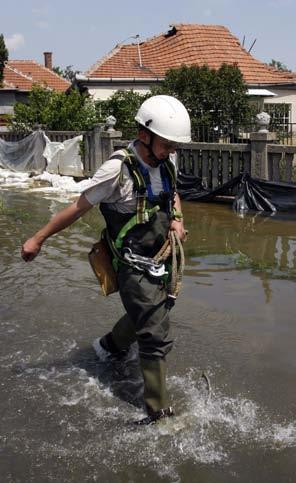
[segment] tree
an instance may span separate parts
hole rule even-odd
[[[109,99],[96,101],[96,106],[98,121],[104,123],[109,115],[113,115],[116,119],[116,129],[121,130],[123,134],[123,137],[128,138],[132,137],[135,133],[136,123],[134,119],[136,113],[143,101],[151,95],[151,94],[142,95],[133,91],[133,90],[128,91],[118,90]]]
[[[64,75],[64,72],[62,68],[58,66],[54,66],[52,69],[53,73],[54,72],[61,77],[65,76]]]
[[[29,104],[20,103],[16,103],[14,107],[14,116],[11,123],[11,128],[16,131],[27,132],[32,130],[37,125],[41,125],[43,129],[50,130],[87,130],[92,128],[97,122],[96,110],[94,104],[90,98],[86,94],[81,95],[77,90],[72,90],[68,93],[49,90],[39,86],[34,86],[29,95]]]
[[[240,71],[236,66],[223,64],[218,70],[210,69],[207,65],[201,66],[182,66],[176,69],[169,69],[161,86],[153,90],[153,94],[166,94],[175,96],[184,104],[189,111],[192,123],[192,129],[193,137],[199,140],[204,140],[213,139],[215,134],[218,138],[221,133],[231,129],[229,126],[238,126],[250,119],[250,108],[247,93],[247,88]]]
[[[8,58],[8,51],[6,47],[4,38],[3,34],[0,34],[0,86],[1,88],[3,84],[4,74],[4,70],[5,62],[7,62]]]
[[[81,72],[77,70],[73,70],[73,66],[72,65],[68,65],[64,70],[58,66],[54,67],[53,66],[53,71],[60,76],[64,78],[72,83],[75,79],[76,74],[78,74]]]
[[[291,72],[292,71],[288,69],[287,66],[280,61],[273,59],[271,59],[271,61],[268,65],[275,68],[276,70],[283,71]]]

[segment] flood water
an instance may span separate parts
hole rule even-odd
[[[128,363],[104,364],[97,361],[91,343],[94,338],[104,334],[124,311],[116,294],[105,299],[100,293],[86,256],[103,223],[94,209],[74,226],[48,240],[37,260],[27,265],[19,256],[21,242],[66,204],[60,197],[11,188],[0,192],[5,208],[0,217],[0,270],[1,274],[0,313],[0,381],[1,386],[0,483],[56,482],[63,483],[99,482],[116,483],[168,482],[197,483],[261,482],[276,483],[296,482],[296,361],[295,352],[296,330],[295,312],[296,250],[295,220],[251,215],[239,216],[227,205],[183,203],[189,236],[186,246],[186,265],[182,292],[171,315],[175,346],[168,358],[169,386],[177,416],[152,427],[134,428],[128,423],[144,415],[141,405],[142,384],[136,359]],[[203,371],[208,375],[210,389],[204,384]]]

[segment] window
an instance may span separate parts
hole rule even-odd
[[[271,117],[271,126],[274,126],[276,128],[280,128],[284,131],[288,131],[291,120],[291,104],[283,103],[265,103],[264,106],[264,111],[268,113]]]

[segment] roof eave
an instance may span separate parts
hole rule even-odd
[[[4,91],[8,91],[9,93],[9,91],[14,92],[29,93],[31,89],[25,89],[14,87],[2,87],[4,88],[0,88],[0,92]]]
[[[76,75],[76,82],[79,84],[85,83],[90,84],[121,83],[137,83],[158,82],[162,81],[165,79],[162,77],[151,77],[147,78],[141,77],[98,77],[89,77],[81,75]]]
[[[248,88],[272,88],[274,89],[279,88],[284,89],[282,88],[292,89],[296,89],[296,80],[295,82],[288,83],[282,82],[284,83],[249,83],[247,84]]]

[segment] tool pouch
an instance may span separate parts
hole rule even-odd
[[[107,243],[103,236],[102,236],[101,240],[93,245],[92,249],[89,253],[88,256],[90,264],[96,276],[100,283],[103,295],[107,296],[118,291],[117,277],[112,265],[112,260],[109,252]]]

